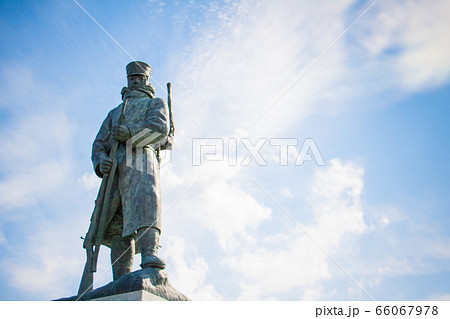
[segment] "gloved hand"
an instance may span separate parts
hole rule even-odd
[[[121,125],[115,125],[112,129],[112,137],[116,140],[120,141],[124,141],[128,140],[131,136],[130,132],[127,126]]]
[[[107,157],[106,157],[102,159],[99,166],[100,170],[100,171],[104,176],[104,174],[108,174],[111,170],[113,164],[113,160],[111,158]]]

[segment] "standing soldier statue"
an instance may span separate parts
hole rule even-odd
[[[159,269],[165,269],[165,262],[157,256],[161,227],[161,200],[159,176],[159,149],[171,149],[173,130],[171,111],[170,83],[168,83],[168,106],[163,99],[154,97],[155,91],[149,82],[151,69],[145,62],[133,61],[126,66],[128,85],[122,89],[122,103],[110,111],[103,123],[94,141],[92,149],[92,160],[95,172],[102,180],[88,232],[83,242],[87,253],[87,260],[78,294],[92,290],[93,282],[93,274],[96,270],[98,254],[101,244],[111,248],[111,261],[114,281],[131,272],[134,255],[140,251],[142,269],[153,267]]]

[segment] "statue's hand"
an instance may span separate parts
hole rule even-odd
[[[101,161],[99,166],[100,170],[100,171],[104,176],[104,174],[108,174],[111,170],[113,164],[113,160],[111,158],[107,157]]]
[[[122,125],[117,125],[112,128],[112,137],[116,140],[120,141],[124,141],[128,140],[131,136],[129,129],[126,126]]]

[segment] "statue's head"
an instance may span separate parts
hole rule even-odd
[[[143,62],[139,61],[131,61],[126,67],[127,76],[128,84],[128,88],[131,90],[149,85],[149,80],[151,72],[151,67],[147,64]]]

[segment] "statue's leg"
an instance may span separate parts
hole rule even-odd
[[[159,242],[160,232],[158,229],[151,227],[145,227],[139,229],[137,233],[137,237],[139,242],[141,253],[142,262],[141,265],[142,268],[150,267],[154,267],[164,269],[166,264],[162,259],[156,256],[159,246]]]
[[[111,244],[111,259],[113,274],[113,279],[114,281],[118,280],[121,276],[125,275],[131,272],[132,268],[133,261],[135,253],[135,244],[134,240],[132,236],[123,237],[119,235],[113,237]]]

